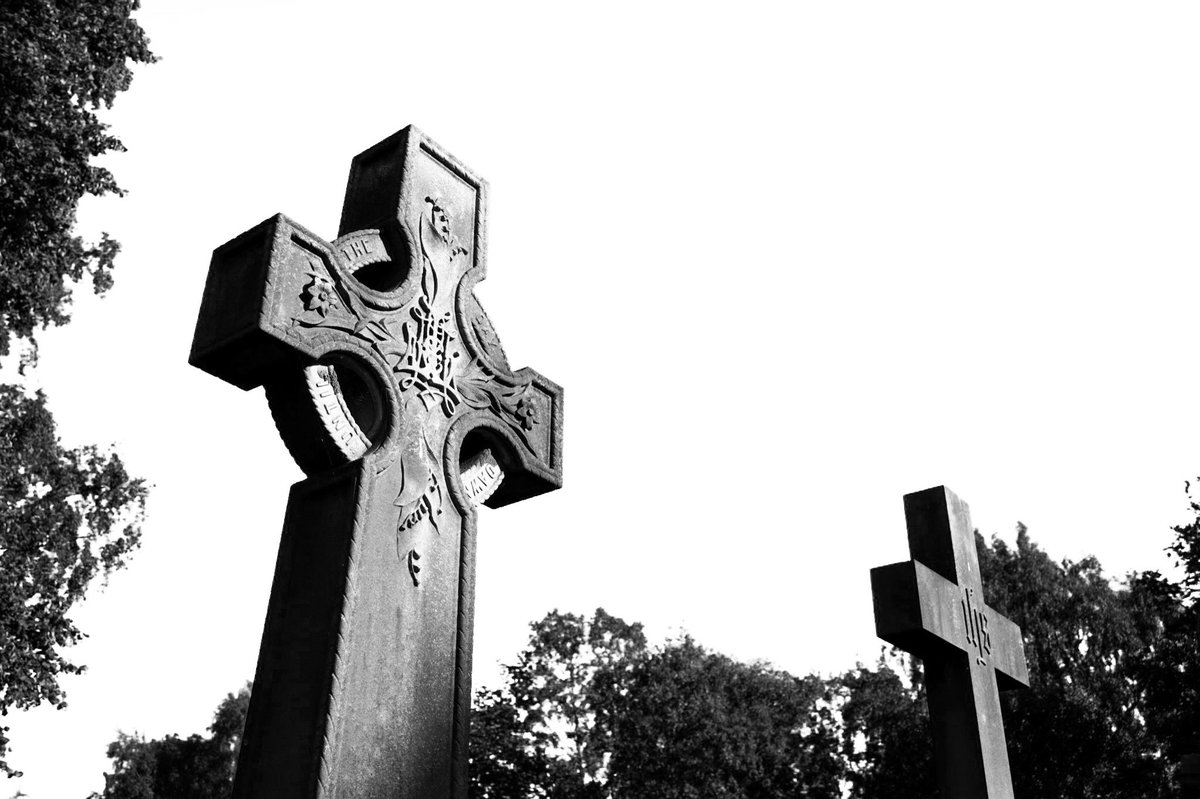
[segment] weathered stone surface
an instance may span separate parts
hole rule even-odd
[[[1191,753],[1182,757],[1178,771],[1178,778],[1184,799],[1200,799],[1200,753]]]
[[[561,486],[562,389],[531,369],[513,370],[472,289],[485,275],[486,183],[412,126],[361,153],[353,161],[338,239],[328,242],[280,214],[215,250],[191,352],[191,363],[246,390],[263,384],[284,442],[308,477],[291,490],[235,788],[236,797],[463,797],[470,691],[476,503],[497,507]]]
[[[940,487],[904,496],[911,560],[871,570],[877,635],[922,659],[933,730],[934,766],[941,796],[957,799],[1012,799],[1013,795],[998,690],[1028,685],[1028,674],[1020,629],[984,604],[974,533],[967,505],[946,488]]]

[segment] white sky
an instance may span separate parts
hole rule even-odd
[[[1200,293],[1200,104],[1200,9],[1189,3],[826,3],[784,4],[348,3],[149,0],[138,16],[162,61],[141,71],[108,118],[130,152],[107,161],[130,196],[84,204],[81,230],[107,230],[124,244],[112,292],[96,302],[81,289],[73,325],[44,334],[39,375],[68,445],[115,442],[132,471],[154,482],[142,550],[75,614],[90,638],[71,653],[89,672],[66,681],[71,708],[11,715],[12,763],[28,772],[0,792],[80,799],[103,785],[104,749],[119,729],[156,736],[204,731],[219,700],[253,674],[288,486],[302,477],[279,441],[260,391],[244,393],[185,363],[211,249],[277,211],[332,238],[352,155],[413,122],[491,182],[489,280],[478,291],[515,366],[531,365],[567,388],[564,490],[481,517],[475,684],[488,684],[525,641],[526,625],[549,610],[606,610],[646,624],[655,639],[685,629],[707,646],[745,660],[762,658],[795,673],[839,671],[876,656],[867,570],[907,557],[901,495],[944,482],[971,504],[978,527],[1011,540],[1018,519],[1054,558],[1097,555],[1111,574],[1164,566],[1169,524],[1186,519],[1183,481],[1200,471],[1200,428],[1196,425],[1195,306]]]

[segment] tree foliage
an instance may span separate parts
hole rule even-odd
[[[523,719],[542,765],[554,786],[549,795],[563,798],[599,795],[595,791],[610,747],[610,729],[596,720],[612,716],[611,703],[620,695],[622,679],[631,662],[645,652],[646,640],[640,624],[629,624],[599,608],[591,618],[553,612],[531,626],[530,644],[518,657],[516,664],[508,669],[509,687],[515,705],[524,711]]]
[[[892,649],[872,668],[860,666],[834,678],[794,677],[760,664],[742,664],[703,649],[688,638],[656,647],[646,645],[641,629],[598,611],[593,621],[557,612],[534,624],[530,644],[509,670],[509,685],[480,695],[472,731],[472,788],[474,797],[521,799],[529,797],[851,797],[855,799],[936,799],[923,671],[910,656]],[[1003,712],[1017,797],[1163,799],[1175,796],[1174,771],[1183,754],[1197,749],[1200,729],[1200,604],[1195,591],[1200,505],[1192,503],[1193,522],[1177,527],[1171,547],[1183,575],[1173,581],[1156,572],[1136,573],[1119,582],[1106,575],[1096,559],[1053,561],[1019,524],[1015,546],[976,536],[987,603],[1022,627],[1032,687],[1003,696]],[[592,630],[616,631],[605,639]]]
[[[697,797],[837,797],[840,772],[823,685],[815,678],[798,679],[760,664],[746,665],[707,651],[688,638],[649,649],[640,625],[627,623],[598,609],[592,619],[553,612],[533,625],[529,645],[509,669],[505,689],[479,693],[472,722],[471,789],[476,798],[552,797],[558,799],[628,796]]]
[[[476,693],[471,717],[470,738],[471,755],[470,772],[471,795],[476,799],[505,799],[535,795],[548,796],[547,785],[561,783],[563,773],[569,770],[562,761],[548,755],[553,738],[546,731],[538,729],[530,713],[519,708],[508,690],[485,690]]]
[[[92,164],[92,159],[123,147],[96,115],[130,85],[132,63],[154,61],[143,31],[131,17],[137,0],[9,0],[0,6],[0,356],[8,355],[13,338],[33,338],[36,328],[68,322],[71,286],[88,275],[97,294],[108,289],[118,244],[105,234],[91,244],[73,233],[77,204],[84,195],[121,194],[111,172]],[[145,489],[142,481],[130,478],[118,457],[90,447],[65,451],[56,440],[53,422],[42,395],[27,396],[15,386],[0,386],[0,484],[4,490],[0,512],[0,713],[48,702],[61,707],[65,704],[57,675],[83,671],[60,653],[83,635],[66,615],[94,578],[120,568],[138,542]],[[6,761],[8,742],[0,727],[0,771],[14,775]]]
[[[130,552],[138,545],[146,490],[143,481],[129,477],[119,457],[90,447],[63,449],[42,395],[28,396],[12,386],[0,386],[0,652],[0,713],[32,707],[42,702],[66,706],[58,675],[82,673],[83,668],[65,659],[61,651],[84,636],[67,614],[95,578],[123,567]],[[14,773],[4,760],[8,742],[0,734],[0,769]]]
[[[1200,598],[1200,504],[1194,496],[1192,482],[1187,482],[1185,488],[1193,517],[1190,522],[1172,527],[1175,537],[1167,549],[1184,573],[1181,581],[1177,584],[1184,598],[1193,607]]]
[[[1168,795],[1170,768],[1159,756],[1159,744],[1144,722],[1149,708],[1139,701],[1138,683],[1130,669],[1131,659],[1147,645],[1138,628],[1143,624],[1131,588],[1115,586],[1095,558],[1055,563],[1031,541],[1025,528],[1019,524],[1015,550],[998,540],[980,548],[981,568],[991,606],[1020,625],[1025,637],[1031,687],[1008,696],[1006,726],[1013,763],[1014,789],[1019,795],[1071,797],[1158,797]]]
[[[1138,698],[1148,730],[1162,745],[1165,757],[1170,762],[1179,762],[1183,756],[1200,752],[1200,507],[1192,493],[1193,484],[1188,489],[1192,518],[1189,523],[1173,527],[1175,537],[1168,549],[1182,573],[1177,580],[1168,579],[1155,570],[1133,575],[1130,582],[1131,602],[1135,607],[1139,638],[1144,645],[1130,656],[1129,670],[1138,690]]]
[[[1004,719],[1016,796],[1073,798],[1162,799],[1174,796],[1174,769],[1183,754],[1196,748],[1195,736],[1200,729],[1200,643],[1196,601],[1188,601],[1187,582],[1195,567],[1176,583],[1155,572],[1135,573],[1121,584],[1114,583],[1094,558],[1054,562],[1032,541],[1025,527],[1019,524],[1015,549],[995,538],[989,543],[976,536],[987,604],[1021,626],[1030,670],[1031,688],[1003,695]],[[842,676],[839,697],[852,797],[856,799],[931,799],[937,794],[932,783],[927,712],[919,668],[905,682],[888,663],[912,660],[896,651],[875,670],[859,668]],[[1200,506],[1193,505],[1194,523],[1176,528],[1172,552],[1191,546],[1200,524]]]
[[[601,723],[608,728],[611,753],[607,766],[606,796],[638,797],[649,796],[689,799],[766,799],[789,797],[839,799],[842,768],[838,755],[838,742],[824,682],[816,677],[797,678],[763,664],[747,664],[707,651],[686,637],[635,661]]]
[[[102,794],[92,794],[91,799],[225,799],[231,794],[235,765],[251,691],[248,684],[237,694],[228,694],[218,707],[208,736],[194,734],[185,738],[169,735],[161,739],[147,740],[141,736],[118,733],[118,738],[109,745],[107,755],[113,761],[111,773],[105,775],[105,788]]]
[[[7,0],[0,9],[0,355],[7,354],[12,337],[31,337],[37,327],[69,320],[70,285],[88,275],[97,294],[111,286],[111,270],[119,245],[105,234],[98,243],[87,243],[73,233],[77,203],[84,196],[122,193],[109,170],[92,165],[92,158],[124,148],[97,117],[98,108],[111,106],[117,95],[131,84],[131,63],[154,61],[145,34],[130,14],[139,6],[137,0]]]
[[[936,799],[937,793],[933,778],[929,720],[921,669],[911,657],[893,650],[887,656],[881,655],[875,670],[859,666],[832,681],[841,720],[840,752],[850,793],[856,799]]]

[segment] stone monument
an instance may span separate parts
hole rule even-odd
[[[871,575],[877,635],[922,659],[933,734],[933,756],[936,782],[943,799],[1014,799],[998,690],[1028,686],[1028,674],[1020,628],[984,604],[977,552],[967,504],[943,486],[904,496],[911,560],[873,569]]]
[[[352,163],[338,237],[329,242],[284,216],[275,216],[214,250],[189,362],[247,391],[262,384],[284,443],[307,476],[291,489],[234,790],[234,797],[415,798],[465,797],[477,505],[502,506],[561,486],[563,389],[531,369],[513,370],[472,288],[486,275],[486,183],[418,130],[410,126],[361,153]]]

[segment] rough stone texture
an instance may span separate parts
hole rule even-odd
[[[1181,796],[1185,799],[1200,799],[1200,753],[1191,753],[1182,757],[1178,772],[1178,778],[1182,791]]]
[[[956,799],[1012,799],[1013,794],[998,691],[1028,685],[1028,674],[1020,629],[984,604],[974,532],[967,505],[944,486],[904,496],[911,560],[871,570],[877,635],[923,660],[933,732],[934,766],[941,796]]]
[[[486,184],[419,131],[410,126],[357,156],[352,164],[339,237],[330,243],[284,216],[274,216],[214,251],[189,362],[245,390],[263,384],[284,442],[308,477],[291,490],[234,792],[235,797],[463,797],[466,790],[465,767],[470,688],[476,499],[494,508],[561,487],[562,388],[530,369],[513,371],[472,287],[484,277]]]

